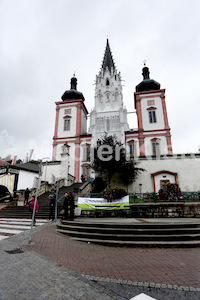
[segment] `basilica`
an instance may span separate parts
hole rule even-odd
[[[160,83],[150,78],[150,73],[149,69],[145,64],[142,70],[142,75],[141,82],[136,84],[133,102],[133,110],[135,110],[137,117],[138,129],[131,129],[127,121],[127,112],[123,98],[121,73],[116,68],[108,39],[107,38],[103,61],[99,72],[96,76],[95,83],[94,108],[89,115],[86,105],[86,101],[83,94],[77,90],[77,79],[75,76],[71,78],[71,85],[69,90],[65,91],[60,100],[56,102],[56,110],[55,127],[53,139],[53,153],[52,160],[57,161],[61,160],[62,150],[63,145],[67,146],[69,158],[69,173],[75,177],[79,182],[82,175],[85,179],[94,178],[90,165],[90,157],[91,149],[97,146],[97,141],[102,139],[105,134],[110,135],[115,135],[120,142],[124,145],[131,158],[139,161],[141,167],[147,170],[133,184],[131,189],[137,191],[153,191],[157,192],[162,184],[168,182],[177,183],[184,185],[184,181],[180,181],[185,175],[181,174],[180,170],[185,157],[178,157],[173,155],[170,126],[169,126],[165,96],[165,89],[161,89]],[[200,188],[200,182],[194,182],[195,186],[182,186],[182,188],[192,190]],[[189,166],[184,163],[186,167],[185,172],[188,171]],[[90,123],[88,128],[87,124],[88,116]]]

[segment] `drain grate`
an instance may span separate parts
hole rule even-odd
[[[11,250],[5,250],[5,252],[7,252],[9,254],[14,254],[23,253],[24,251],[22,249],[18,248],[17,249]]]

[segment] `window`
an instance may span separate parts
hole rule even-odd
[[[110,84],[109,79],[107,79],[106,82],[106,86],[109,86]]]
[[[147,100],[147,104],[148,106],[155,105],[155,101],[153,100]]]
[[[156,155],[154,156],[160,155],[160,144],[158,139],[153,139],[152,142],[152,155]]]
[[[64,119],[64,131],[70,131],[70,119],[68,118],[66,119]]]
[[[84,145],[83,152],[83,161],[85,161],[89,162],[90,160],[90,145]]]
[[[130,150],[130,156],[134,156],[134,144],[130,144],[129,146]]]
[[[89,179],[90,177],[90,166],[88,164],[84,164],[83,166],[82,164],[82,176],[80,177],[83,177],[84,181]]]
[[[156,111],[155,110],[151,110],[150,112],[149,110],[149,122],[152,123],[156,123],[157,122],[156,117]]]
[[[71,109],[65,109],[64,114],[71,114]]]
[[[130,157],[131,156],[135,156],[135,142],[136,141],[132,140],[128,142],[129,148]]]
[[[106,131],[110,131],[110,119],[107,119],[106,122]]]

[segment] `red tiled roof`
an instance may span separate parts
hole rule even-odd
[[[9,165],[11,164],[1,159],[0,160],[0,166]]]

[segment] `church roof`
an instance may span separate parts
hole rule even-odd
[[[84,101],[85,100],[83,94],[81,92],[77,91],[77,79],[74,77],[72,77],[71,80],[71,89],[66,91],[65,92],[62,96],[61,98],[63,101],[67,101],[81,99]]]
[[[106,71],[106,67],[108,67],[108,68],[111,73],[111,69],[112,67],[114,71],[116,69],[115,66],[114,61],[112,55],[111,48],[110,50],[109,40],[107,39],[106,49],[105,50],[102,66],[102,68],[104,72]]]
[[[136,92],[139,92],[153,90],[159,90],[160,88],[160,83],[159,83],[156,81],[152,79],[150,79],[149,74],[150,74],[149,69],[149,68],[145,66],[143,69],[142,76],[143,74],[143,81],[136,86]]]

